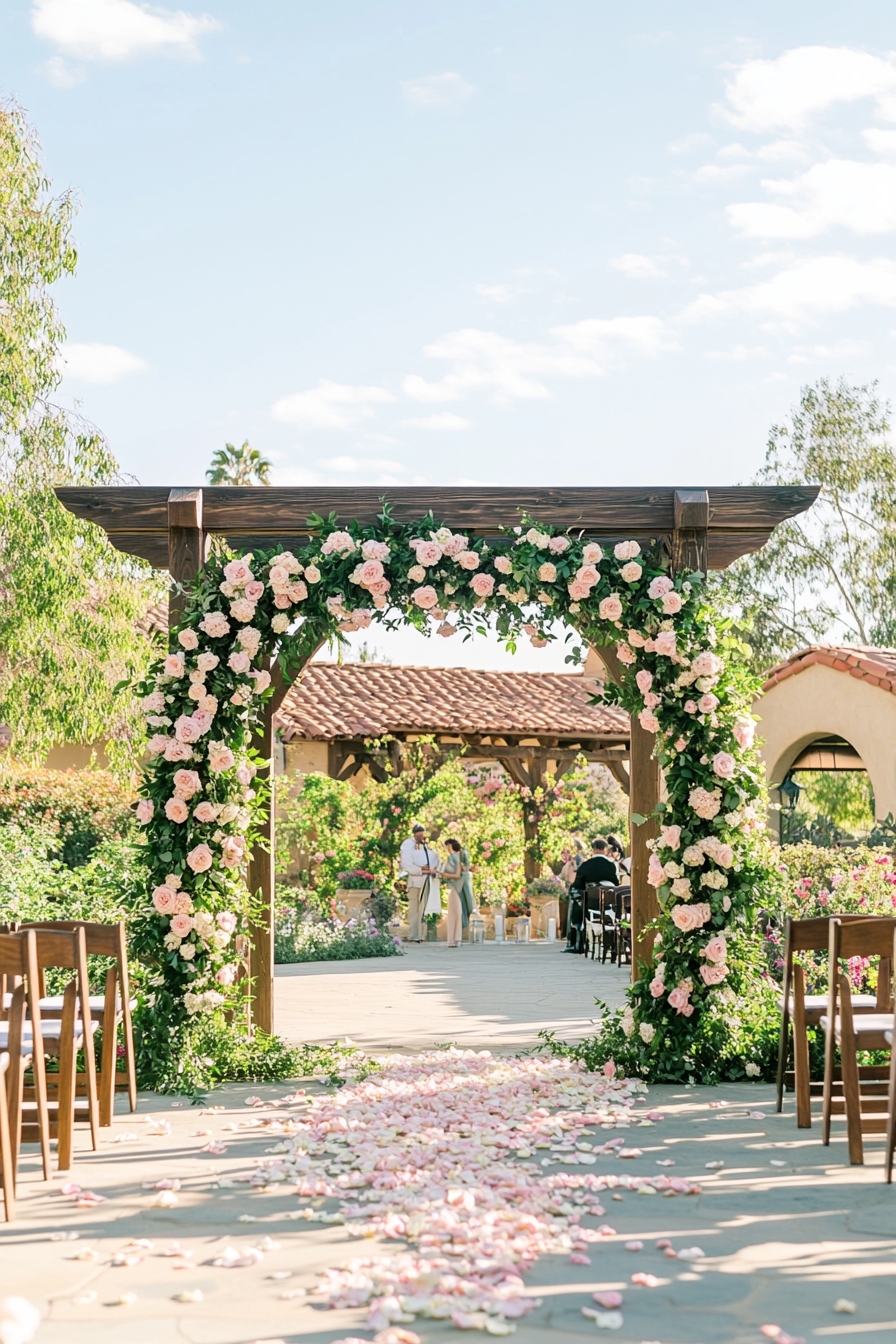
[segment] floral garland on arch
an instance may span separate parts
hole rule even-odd
[[[430,516],[415,527],[397,525],[386,506],[376,525],[337,528],[334,518],[308,520],[316,535],[297,553],[212,556],[193,587],[181,625],[171,633],[178,648],[158,663],[138,690],[151,736],[136,815],[145,832],[151,885],[137,920],[138,955],[150,968],[150,1001],[155,1028],[176,1052],[192,1020],[234,1005],[238,963],[234,934],[247,932],[251,910],[245,865],[270,796],[255,778],[261,762],[251,742],[264,700],[273,693],[270,668],[276,660],[291,680],[323,641],[381,622],[392,629],[404,621],[444,637],[481,632],[489,620],[511,647],[525,635],[539,648],[554,637],[552,624],[563,620],[595,647],[613,646],[625,675],[605,693],[653,733],[666,784],[662,831],[651,856],[649,877],[659,897],[656,966],[631,991],[628,1005],[617,1019],[633,1065],[644,1075],[662,1076],[662,1058],[685,1058],[703,1010],[724,1007],[736,979],[738,944],[751,935],[763,775],[753,747],[755,682],[746,670],[744,651],[714,614],[698,575],[670,576],[658,552],[644,553],[635,539],[605,548],[578,535],[556,533],[528,520],[494,544],[450,531]],[[580,662],[583,651],[575,646],[567,661]]]

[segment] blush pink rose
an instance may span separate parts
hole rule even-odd
[[[171,932],[180,938],[186,937],[191,931],[193,927],[193,922],[191,916],[184,914],[178,914],[173,916],[170,922],[170,926]]]
[[[679,986],[672,990],[668,996],[668,1001],[669,1005],[680,1013],[688,1004],[689,995],[684,989]]]
[[[480,558],[477,552],[470,550],[464,550],[459,553],[456,558],[457,562],[461,568],[470,571],[478,569],[480,562]]]
[[[371,560],[383,561],[387,560],[390,554],[390,547],[385,542],[374,540],[367,540],[362,544],[361,551],[363,557],[367,560]]]
[[[184,740],[166,739],[167,744],[164,750],[164,759],[170,762],[176,762],[189,760],[194,756],[191,748]]]
[[[167,655],[164,661],[164,674],[169,677],[175,678],[179,678],[184,675],[185,667],[185,661],[183,653],[176,653]]]
[[[620,570],[620,576],[624,582],[631,583],[635,583],[641,578],[642,572],[642,566],[633,561],[622,566]]]
[[[736,721],[733,728],[733,732],[736,740],[741,748],[746,749],[752,746],[754,741],[756,724],[754,720],[747,718],[741,718]]]
[[[636,675],[636,685],[643,695],[651,689],[653,682],[653,675],[648,669],[640,669]]]
[[[654,577],[648,588],[648,597],[654,600],[660,599],[673,590],[674,586],[672,579],[664,575]]]
[[[166,915],[173,913],[176,907],[176,890],[164,884],[156,887],[152,894],[153,906],[159,914]]]
[[[222,612],[208,612],[200,623],[200,629],[211,638],[220,638],[226,636],[230,630],[230,623]]]
[[[182,823],[186,821],[189,814],[186,804],[181,798],[173,797],[166,801],[165,808],[165,815],[171,821],[177,823]]]
[[[237,867],[243,862],[245,841],[242,836],[226,836],[222,844],[222,864],[226,867]]]
[[[730,867],[734,861],[734,852],[732,846],[728,844],[720,843],[716,850],[713,857],[718,864],[723,867]]]
[[[254,578],[248,565],[244,559],[234,559],[224,566],[225,579],[235,587],[243,586]]]
[[[204,650],[197,658],[197,669],[201,672],[205,674],[215,669],[218,665],[220,661],[219,657],[215,654]]]
[[[308,595],[308,590],[306,584],[300,580],[290,585],[287,591],[287,595],[293,603],[297,603],[306,599]]]
[[[585,583],[577,579],[567,585],[569,597],[574,601],[578,602],[588,598],[591,590],[591,585]]]
[[[228,964],[223,966],[216,972],[215,979],[219,985],[226,986],[233,984],[236,976],[236,967],[232,964]]]
[[[691,669],[697,677],[708,676],[717,676],[724,666],[721,658],[709,651],[703,651],[692,661]]]
[[[342,531],[335,531],[326,538],[321,547],[322,554],[336,553],[345,555],[353,553],[356,548],[354,540],[348,532]]]
[[[235,763],[235,758],[231,750],[224,742],[209,743],[209,768],[216,773],[221,773],[232,768]]]
[[[426,567],[438,564],[442,557],[442,550],[438,543],[430,541],[421,541],[416,548],[416,557],[418,565]]]
[[[249,655],[243,650],[239,650],[231,653],[228,659],[228,666],[230,670],[238,674],[245,674],[249,669],[251,662]]]
[[[697,702],[693,700],[686,700],[683,705],[684,711],[690,714],[696,714],[698,710]]]
[[[428,610],[438,605],[438,595],[435,589],[430,585],[425,585],[414,590],[411,596],[414,603],[420,608],[424,610]]]
[[[626,642],[622,641],[617,644],[616,649],[617,656],[622,663],[627,666],[632,666],[636,661],[636,655]]]
[[[287,584],[289,580],[289,573],[287,569],[281,565],[272,565],[269,571],[269,580],[272,585],[280,585]]]
[[[555,565],[550,562],[545,562],[538,568],[538,577],[541,582],[550,583],[555,582],[557,577],[557,570]]]
[[[656,854],[650,853],[647,880],[649,884],[655,887],[660,887],[665,883],[666,879],[663,866]]]
[[[246,598],[252,602],[257,602],[263,594],[264,590],[264,584],[258,580],[254,580],[246,585],[245,592]]]
[[[660,725],[659,721],[655,715],[648,709],[644,709],[638,715],[638,719],[641,726],[646,732],[655,733],[659,731]]]
[[[494,560],[493,563],[496,570],[504,575],[508,575],[512,573],[512,563],[509,557],[505,555],[497,555]]]
[[[237,929],[237,917],[233,912],[225,911],[219,912],[216,916],[216,921],[219,927],[225,932],[232,934]]]
[[[147,824],[151,819],[154,812],[154,804],[151,799],[142,798],[137,802],[136,813],[136,819],[141,824]]]
[[[481,573],[475,575],[470,582],[470,586],[479,598],[486,598],[492,595],[495,585],[495,579],[490,575]]]
[[[649,691],[644,696],[644,705],[648,710],[652,710],[658,707],[661,702],[661,696]]]
[[[197,741],[201,735],[201,731],[192,716],[182,715],[175,721],[175,733],[178,740],[183,743],[193,743]]]
[[[702,950],[702,955],[708,960],[718,964],[726,961],[727,957],[727,942],[723,935],[717,935],[711,939]]]
[[[662,979],[658,978],[654,978],[650,983],[649,988],[652,997],[657,998],[661,997],[665,991],[665,985]]]
[[[382,563],[376,559],[367,559],[359,568],[357,572],[359,582],[363,587],[377,582],[384,577],[384,569]]]
[[[627,561],[632,560],[640,554],[641,549],[639,544],[633,540],[628,540],[617,544],[614,548],[614,555],[617,560]]]
[[[594,566],[602,560],[604,554],[600,545],[596,543],[589,543],[584,546],[582,554],[583,563],[587,566]]]
[[[676,642],[676,636],[674,631],[660,631],[654,638],[654,646],[655,652],[661,655],[671,657],[675,655],[677,651]]]
[[[190,798],[202,788],[200,776],[196,771],[180,769],[175,773],[173,782],[179,797]]]
[[[249,786],[257,771],[255,766],[247,763],[242,763],[238,768],[236,774],[238,782],[244,786]]]
[[[179,632],[178,637],[178,641],[185,650],[192,651],[198,647],[198,637],[193,629],[186,629]]]
[[[673,850],[677,850],[680,845],[681,827],[677,825],[661,826],[660,840],[662,845]]]
[[[217,815],[217,810],[213,804],[207,801],[202,801],[194,810],[193,815],[195,819],[204,824],[209,824],[215,820]]]
[[[597,583],[599,577],[597,569],[591,565],[584,565],[575,573],[578,580],[591,586]]]
[[[717,753],[713,758],[712,763],[712,767],[715,774],[721,778],[726,779],[731,779],[734,775],[736,768],[736,762],[734,757],[729,753],[723,751]]]
[[[141,703],[141,708],[147,712],[159,713],[163,711],[165,707],[165,700],[164,695],[160,690],[156,690],[144,698]]]
[[[570,544],[569,538],[565,536],[553,536],[549,542],[549,550],[553,553],[558,554],[562,554],[569,548]]]
[[[676,592],[669,592],[662,598],[662,610],[665,615],[674,615],[681,611],[683,604],[681,596]]]
[[[600,619],[614,622],[619,620],[622,614],[623,608],[620,598],[616,595],[611,595],[600,601],[598,612]]]
[[[213,857],[212,853],[208,845],[202,843],[189,852],[186,859],[188,865],[194,873],[199,873],[207,871],[212,865]]]
[[[175,893],[175,899],[174,914],[186,914],[191,912],[193,908],[192,901],[187,892],[179,890]],[[170,886],[171,879],[169,877],[168,882]]]
[[[716,709],[720,702],[717,696],[710,692],[708,692],[701,696],[698,702],[698,708],[702,714],[710,714]]]
[[[702,965],[700,968],[700,975],[706,985],[711,986],[722,983],[727,976],[728,970],[727,965]]]
[[[242,623],[246,623],[252,621],[255,615],[256,607],[255,603],[241,597],[230,604],[230,614],[236,620]]]

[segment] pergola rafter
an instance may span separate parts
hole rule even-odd
[[[487,537],[517,525],[524,514],[555,529],[576,531],[608,544],[624,538],[662,547],[673,571],[724,569],[740,556],[754,552],[766,542],[775,526],[809,508],[819,491],[811,486],[713,488],[633,487],[521,488],[485,487],[395,487],[387,492],[392,515],[400,524],[417,522],[428,513],[454,531]],[[191,583],[205,562],[212,535],[223,537],[236,551],[288,549],[312,534],[309,517],[335,515],[338,523],[372,524],[383,511],[383,494],[374,488],[122,487],[68,487],[57,490],[59,501],[74,515],[103,527],[115,547],[169,571],[176,584]],[[633,970],[651,951],[642,931],[658,912],[652,888],[647,884],[648,840],[658,833],[652,815],[660,796],[660,770],[653,754],[654,739],[632,718],[630,742],[630,813],[650,819],[632,827],[632,868]],[[266,916],[254,931],[255,1018],[262,1029],[273,1030],[273,845],[270,819],[267,838],[269,852],[258,848],[251,857],[249,881],[261,894]],[[282,684],[267,705],[258,744],[262,757],[272,759],[272,718],[288,688]],[[599,651],[611,676],[620,674],[614,648]],[[176,618],[182,598],[175,592],[170,605]]]

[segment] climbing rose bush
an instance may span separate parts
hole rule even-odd
[[[661,836],[651,856],[650,876],[660,903],[657,964],[635,986],[623,1020],[625,1039],[640,1043],[633,1064],[644,1076],[666,1077],[665,1059],[684,1057],[702,1012],[724,1003],[749,927],[757,877],[753,839],[761,824],[762,773],[753,745],[754,723],[749,711],[756,684],[745,671],[744,648],[726,632],[703,593],[701,575],[668,575],[664,558],[632,539],[609,546],[526,522],[494,544],[440,527],[431,516],[415,527],[398,526],[385,508],[376,526],[335,528],[335,520],[310,519],[317,534],[300,552],[210,558],[191,593],[185,618],[172,633],[174,647],[139,688],[151,738],[136,817],[145,832],[153,878],[139,922],[139,954],[152,962],[153,1030],[176,1053],[191,1019],[233,1004],[239,961],[234,936],[247,932],[252,913],[245,866],[269,798],[252,738],[265,699],[273,694],[272,675],[293,680],[322,642],[381,621],[402,620],[443,637],[482,629],[488,620],[511,646],[525,635],[538,647],[554,637],[554,619],[568,622],[594,647],[611,646],[624,671],[620,684],[608,688],[606,697],[635,715],[654,737],[667,788]]]

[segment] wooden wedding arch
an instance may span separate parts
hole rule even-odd
[[[431,511],[440,526],[482,538],[518,525],[522,514],[557,529],[579,531],[602,543],[634,538],[642,544],[662,546],[673,572],[723,570],[739,557],[760,549],[776,525],[810,508],[819,491],[813,486],[712,488],[582,487],[573,488],[395,487],[385,492],[397,523],[415,523]],[[335,514],[339,524],[371,525],[382,511],[383,492],[367,487],[263,488],[241,487],[123,487],[61,487],[56,493],[63,506],[78,517],[102,527],[116,548],[168,571],[176,584],[191,583],[206,561],[212,536],[222,536],[235,551],[289,549],[309,537],[308,517]],[[273,909],[274,875],[272,822],[268,820],[268,852],[256,848],[250,859],[249,882],[261,894],[264,916],[253,932],[254,1018],[261,1028],[273,1032]],[[630,744],[630,812],[649,818],[660,798],[660,771],[652,752],[654,739],[632,716]],[[633,939],[642,961],[651,951],[642,931],[658,912],[653,889],[647,884],[648,841],[658,833],[655,821],[632,826]],[[281,682],[268,702],[258,745],[264,759],[273,755],[273,717],[289,687]],[[612,677],[620,672],[614,648],[597,650]],[[173,618],[182,610],[182,596],[175,591],[170,598]],[[633,956],[633,974],[640,958]]]

